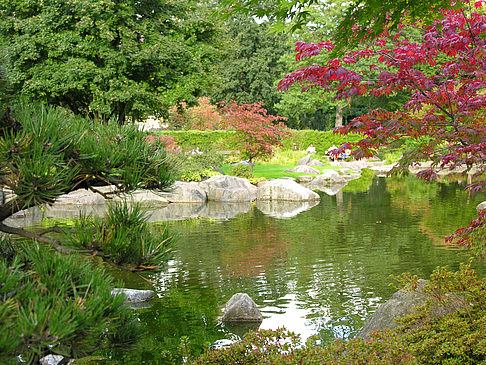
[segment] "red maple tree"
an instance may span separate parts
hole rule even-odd
[[[272,155],[276,146],[282,145],[281,140],[292,134],[282,121],[286,119],[282,117],[267,114],[267,110],[262,107],[262,102],[250,104],[243,104],[239,105],[233,101],[222,107],[223,122],[224,128],[236,131],[236,137],[242,149],[243,154],[252,162],[255,158]]]
[[[465,168],[465,173],[474,173],[475,181],[466,187],[473,192],[485,190],[486,146],[486,17],[480,10],[483,4],[479,1],[471,5],[470,10],[443,10],[440,18],[431,23],[419,22],[411,24],[402,23],[396,35],[385,31],[368,44],[362,42],[357,50],[351,51],[342,57],[329,60],[326,65],[314,65],[285,76],[278,86],[279,90],[285,90],[295,83],[305,83],[304,89],[318,86],[336,92],[336,98],[340,99],[356,95],[370,95],[380,97],[394,93],[404,93],[410,96],[402,110],[391,111],[379,108],[352,120],[349,124],[334,131],[341,134],[360,133],[365,137],[357,143],[346,143],[333,152],[338,154],[347,149],[352,149],[355,159],[370,157],[381,147],[403,138],[411,138],[416,141],[414,147],[405,152],[391,172],[397,174],[422,161],[432,161],[431,166],[421,171],[417,176],[428,181],[435,179],[439,170]],[[333,42],[310,43],[296,42],[297,60],[307,57],[312,57],[324,51],[329,52],[334,48]],[[484,214],[467,229],[459,230],[450,239],[469,246],[478,243],[476,229],[484,226]],[[406,37],[412,27],[422,34],[418,42]]]

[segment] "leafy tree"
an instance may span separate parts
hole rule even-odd
[[[402,0],[398,1],[388,0],[355,0],[347,4],[345,16],[341,18],[335,29],[334,36],[336,40],[337,50],[347,49],[350,45],[354,46],[364,39],[371,39],[382,33],[383,29],[396,29],[404,17],[411,21],[435,18],[441,9],[455,8],[456,10],[468,5],[468,2],[461,1],[453,2],[449,0],[436,0],[432,2],[425,2],[418,0]],[[292,20],[290,29],[294,31],[301,28],[306,24],[315,22],[313,8],[322,6],[323,0],[277,0],[269,2],[264,2],[257,0],[221,0],[221,15],[230,16],[235,13],[251,14],[261,18],[266,17],[273,23],[275,30],[283,30],[287,23]]]
[[[267,110],[262,107],[262,103],[246,104],[239,105],[235,102],[231,102],[223,108],[223,123],[228,129],[232,129],[236,131],[236,137],[240,145],[244,155],[249,159],[250,163],[256,158],[261,157],[271,156],[276,146],[282,145],[281,140],[291,135],[288,130],[282,122],[285,118],[267,114]],[[273,123],[279,121],[277,125]]]
[[[220,125],[221,119],[217,106],[210,103],[210,97],[200,97],[198,100],[198,104],[191,107],[184,101],[176,105],[169,108],[169,117],[167,121],[170,127],[174,129],[199,130],[211,130],[218,129]]]
[[[363,49],[347,53],[344,57],[331,59],[325,65],[307,67],[285,77],[279,84],[279,89],[285,90],[295,83],[305,82],[310,85],[334,90],[339,98],[361,95],[385,96],[395,92],[408,92],[411,96],[401,110],[393,111],[377,108],[357,118],[341,129],[340,133],[361,133],[365,138],[358,142],[344,144],[336,153],[348,148],[353,149],[355,158],[371,157],[378,147],[389,145],[395,141],[410,138],[416,141],[392,170],[392,174],[408,171],[408,167],[418,162],[426,160],[432,161],[431,167],[420,172],[418,176],[428,181],[435,179],[438,170],[465,167],[467,172],[472,171],[478,180],[467,187],[472,191],[485,190],[484,180],[486,147],[484,115],[486,102],[485,88],[486,64],[484,58],[486,42],[485,38],[486,16],[476,10],[468,14],[460,10],[446,10],[441,13],[444,18],[428,25],[420,21],[414,25],[423,32],[422,41],[413,42],[399,32],[391,39],[386,31]],[[323,51],[331,51],[335,46],[330,42],[324,42],[307,44],[298,42],[297,47],[297,58],[313,57]],[[362,69],[358,68],[363,59],[366,64],[371,57],[375,63]],[[484,246],[484,239],[476,243]],[[352,71],[347,65],[353,65]]]
[[[404,102],[404,94],[391,95],[380,99],[370,95],[349,97],[340,100],[335,98],[333,91],[322,88],[311,88],[302,93],[300,85],[293,85],[290,89],[282,93],[280,102],[276,106],[279,114],[288,117],[287,125],[299,129],[307,128],[323,130],[329,130],[342,125],[378,106],[391,110],[398,109],[400,101]],[[332,37],[336,27],[345,14],[346,2],[339,0],[332,3],[318,3],[309,10],[312,17],[312,22],[295,31],[291,38],[308,43],[315,42]],[[309,58],[299,59],[296,64],[295,53],[288,53],[281,59],[289,72],[315,64],[325,64],[333,57],[327,53],[322,53],[310,59]],[[352,69],[353,65],[348,66]]]
[[[233,100],[239,103],[254,103],[262,101],[264,107],[270,114],[275,113],[275,105],[282,96],[276,91],[275,84],[286,73],[280,58],[289,50],[287,38],[284,34],[277,35],[269,33],[268,23],[264,22],[259,24],[252,18],[238,16],[227,21],[227,35],[232,41],[232,48],[228,59],[219,64],[220,71],[219,73],[222,80],[221,86],[211,94],[211,99],[216,102]]]
[[[45,103],[64,106],[79,114],[106,120],[115,117],[122,123],[127,116],[138,118],[151,113],[159,113],[165,108],[183,99],[192,101],[213,84],[211,70],[214,59],[220,55],[217,41],[218,29],[214,22],[209,21],[202,5],[197,7],[189,0],[180,1],[158,0],[148,1],[76,0],[67,2],[58,0],[34,1],[14,0],[0,2],[0,42],[7,55],[7,70],[14,89],[22,96]],[[188,16],[192,12],[198,15]]]

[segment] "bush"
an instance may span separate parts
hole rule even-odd
[[[17,253],[13,255],[4,253],[12,245],[7,239],[0,239],[0,309],[0,361],[5,363],[16,362],[19,354],[26,363],[38,363],[39,358],[51,354],[58,354],[71,358],[78,358],[88,355],[101,347],[112,346],[111,340],[134,340],[134,328],[131,314],[123,304],[125,299],[123,295],[112,296],[113,281],[102,269],[93,267],[85,260],[72,255],[66,256],[53,252],[31,243],[16,248]]]
[[[283,142],[284,148],[288,150],[292,150],[296,144],[298,151],[304,151],[308,148],[310,144],[313,144],[318,154],[323,155],[332,145],[338,147],[345,142],[358,142],[363,136],[352,134],[344,136],[339,134],[335,134],[331,131],[303,130],[292,130],[292,137]]]
[[[243,178],[249,179],[253,177],[253,170],[252,165],[239,163],[239,164],[232,165],[230,169],[230,173],[231,175]]]
[[[265,364],[270,365],[301,364],[311,365],[316,364],[365,364],[369,365],[394,364],[418,364],[414,356],[404,349],[403,344],[398,337],[390,331],[375,335],[373,339],[368,341],[355,339],[349,341],[337,340],[326,348],[315,344],[315,338],[309,339],[306,344],[302,344],[299,336],[284,329],[276,330],[260,330],[256,332],[251,332],[241,341],[220,350],[210,350],[197,359],[192,363],[197,365],[208,364],[237,364],[254,365]]]
[[[178,179],[182,181],[199,181],[222,173],[214,169],[217,168],[223,163],[224,158],[222,155],[211,153],[201,153],[203,154],[187,155],[180,155],[176,157],[176,164],[178,167]]]
[[[209,97],[200,97],[198,100],[198,105],[188,107],[186,102],[182,102],[177,105],[170,108],[169,111],[169,116],[168,123],[171,127],[176,129],[197,130],[211,130],[218,129],[222,120],[216,105],[211,105]]]
[[[148,216],[147,212],[141,208],[140,204],[123,202],[110,205],[106,218],[94,218],[83,216],[75,222],[73,232],[66,232],[67,240],[77,247],[84,248],[96,252],[101,252],[103,256],[118,265],[128,265],[136,269],[157,269],[170,258],[174,237],[167,229],[157,234],[152,233],[146,223]]]

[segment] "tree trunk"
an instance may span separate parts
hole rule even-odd
[[[339,102],[336,106],[336,113],[335,124],[335,128],[342,127],[343,125],[343,105],[340,103]]]

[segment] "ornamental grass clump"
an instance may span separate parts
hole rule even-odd
[[[0,242],[0,317],[0,363],[12,363],[18,355],[26,364],[39,363],[39,359],[49,354],[58,354],[68,358],[78,358],[88,355],[101,348],[114,346],[112,340],[116,339],[125,343],[135,341],[136,331],[131,313],[123,304],[125,299],[124,295],[112,296],[113,280],[102,269],[94,267],[86,260],[74,255],[62,255],[32,243],[20,245],[14,248],[9,240],[2,238]]]
[[[109,206],[107,215],[103,218],[95,218],[83,215],[76,221],[72,230],[65,233],[68,241],[78,248],[83,248],[100,254],[103,258],[133,271],[137,270],[158,269],[170,258],[175,237],[166,227],[156,234],[152,232],[147,223],[149,215],[145,209],[138,203],[131,203],[124,201]]]

